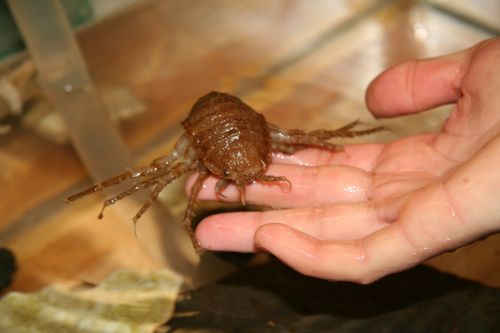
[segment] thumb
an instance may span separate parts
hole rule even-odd
[[[433,107],[450,103],[457,101],[461,97],[460,85],[472,48],[453,54],[431,59],[415,60],[397,65],[386,70],[373,80],[367,89],[365,98],[367,106],[376,117],[390,117],[424,111]]]

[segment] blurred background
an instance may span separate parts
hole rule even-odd
[[[17,257],[18,272],[10,290],[31,291],[51,283],[97,282],[117,268],[126,267],[142,270],[170,266],[185,273],[195,268],[197,261],[182,230],[175,227],[183,214],[186,204],[182,180],[166,188],[154,212],[148,212],[138,224],[138,238],[134,237],[130,221],[137,207],[134,203],[120,203],[108,211],[103,221],[96,220],[104,197],[95,195],[67,205],[63,199],[111,170],[99,171],[98,162],[114,158],[118,169],[130,164],[138,167],[168,152],[182,131],[180,124],[197,98],[211,90],[224,91],[237,95],[279,127],[311,129],[337,127],[358,118],[374,123],[364,104],[364,92],[369,82],[386,67],[410,59],[436,56],[464,49],[500,33],[500,3],[496,0],[439,0],[429,1],[359,0],[354,1],[244,0],[240,1],[218,0],[121,1],[105,0],[60,0],[72,27],[96,95],[79,99],[83,103],[96,98],[95,107],[110,114],[112,126],[102,132],[84,132],[80,145],[72,145],[71,136],[89,126],[80,120],[68,127],[62,119],[80,104],[60,103],[25,46],[11,9],[5,0],[0,1],[0,245],[10,248]],[[430,260],[429,264],[442,270],[500,288],[500,237],[496,236]],[[369,140],[391,140],[398,137],[437,130],[451,107],[442,107],[423,114],[383,122],[395,131],[375,136]],[[104,144],[109,140],[116,143],[106,152],[93,152],[84,164],[77,153],[89,145]],[[205,275],[217,267],[232,268],[214,259]],[[74,86],[66,84],[58,92],[72,93]],[[99,113],[89,113],[91,119],[99,120]],[[54,47],[52,60],[61,54]],[[39,20],[51,20],[41,13]],[[49,38],[42,43],[50,49]],[[169,247],[176,255],[165,254]]]

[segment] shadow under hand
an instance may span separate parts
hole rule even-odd
[[[490,288],[446,274],[425,266],[421,266],[389,276],[369,285],[360,285],[342,282],[331,282],[303,276],[275,260],[270,263],[246,269],[217,283],[192,292],[189,297],[179,300],[176,313],[192,313],[189,317],[175,316],[169,324],[172,333],[181,328],[185,330],[208,329],[223,332],[362,332],[370,331],[401,332],[419,332],[424,331],[441,332],[460,331],[489,332],[500,326],[500,289]]]

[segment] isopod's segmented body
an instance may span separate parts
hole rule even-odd
[[[271,159],[271,141],[270,132],[264,116],[256,112],[239,99],[231,95],[212,92],[199,99],[193,107],[188,117],[182,123],[189,140],[203,164],[211,173],[222,179],[230,180],[238,185],[242,186],[262,176]]]
[[[341,146],[328,142],[329,139],[351,137],[370,134],[384,130],[384,126],[361,130],[353,130],[360,122],[355,121],[343,127],[333,130],[318,130],[310,132],[295,129],[287,131],[267,122],[264,117],[238,98],[225,93],[211,92],[198,100],[193,106],[188,116],[182,123],[185,131],[178,140],[171,153],[153,160],[148,166],[126,172],[97,184],[88,189],[69,197],[66,201],[72,201],[128,179],[136,180],[131,188],[105,201],[99,217],[101,218],[104,208],[139,190],[151,187],[153,188],[148,200],[133,219],[134,224],[156,199],[165,186],[187,172],[198,172],[198,177],[192,188],[185,215],[184,221],[195,248],[199,250],[191,225],[198,195],[206,178],[211,175],[218,177],[215,189],[216,194],[220,196],[227,185],[236,184],[241,196],[241,202],[245,204],[245,186],[255,181],[262,182],[284,184],[286,189],[291,189],[291,182],[285,177],[265,174],[274,151],[289,154],[306,147],[314,147],[339,150]]]

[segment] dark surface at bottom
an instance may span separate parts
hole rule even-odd
[[[192,292],[188,297],[179,300],[174,317],[169,324],[170,332],[181,330],[185,332],[200,330],[205,332],[417,332],[500,332],[500,289],[491,288],[446,274],[425,266],[421,266],[389,276],[370,285],[359,285],[341,282],[332,282],[306,277],[273,260],[267,264],[247,269],[222,281]]]
[[[14,255],[11,251],[5,248],[0,248],[0,292],[6,288],[11,284],[16,267],[16,263]]]

